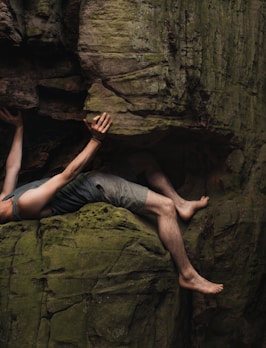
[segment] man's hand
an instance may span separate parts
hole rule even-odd
[[[23,124],[23,120],[21,112],[19,110],[15,110],[18,112],[16,114],[11,113],[7,108],[4,108],[0,109],[0,120],[4,120],[3,121],[16,127],[22,126]]]
[[[106,135],[106,134],[111,126],[112,125],[112,121],[110,115],[106,113],[101,114],[103,115],[99,115],[93,118],[92,123],[90,124],[87,123],[86,119],[84,119],[85,122],[92,134],[92,138],[95,140],[99,142],[102,142]]]

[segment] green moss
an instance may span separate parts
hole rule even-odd
[[[64,311],[59,311],[53,315],[50,321],[49,343],[49,347],[56,347],[64,345],[66,346],[87,347],[87,323],[86,319],[87,315],[86,308],[86,300],[76,303],[70,303],[68,309]]]
[[[6,322],[0,327],[5,333],[0,337],[15,348],[24,347],[69,345],[76,346],[94,346],[98,344],[104,344],[110,347],[122,346],[126,347],[137,346],[142,342],[144,335],[148,347],[154,340],[156,322],[154,314],[159,306],[162,313],[164,306],[171,308],[168,323],[172,323],[179,310],[177,298],[177,275],[169,254],[162,245],[156,232],[127,210],[102,203],[86,205],[76,213],[42,219],[39,224],[35,221],[28,221],[21,223],[12,223],[1,226],[0,233],[2,240],[0,246],[2,252],[0,275],[1,282],[0,313],[0,322]],[[160,322],[160,331],[168,337],[170,329]],[[162,294],[168,297],[160,305]],[[173,335],[174,329],[172,325],[170,334]]]
[[[51,13],[53,6],[55,2],[54,0],[38,0],[37,9],[37,14],[42,17],[49,17]]]
[[[27,37],[32,38],[30,37],[34,37],[41,36],[43,33],[43,28],[31,25],[32,26],[27,26],[26,29],[26,33]]]

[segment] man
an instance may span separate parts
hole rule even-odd
[[[198,274],[191,264],[187,256],[180,230],[176,217],[176,212],[185,220],[190,219],[196,210],[206,206],[209,198],[204,196],[198,201],[186,201],[179,196],[169,181],[153,160],[146,154],[134,159],[136,172],[143,169],[146,174],[150,185],[162,193],[157,193],[147,188],[114,175],[96,171],[82,173],[83,169],[91,162],[112,123],[110,116],[105,113],[95,117],[89,127],[93,136],[84,148],[67,166],[62,172],[50,178],[37,181],[23,186],[15,190],[22,157],[23,126],[21,114],[14,116],[6,109],[1,109],[0,114],[0,119],[15,126],[15,133],[6,165],[6,174],[0,199],[0,223],[25,219],[37,219],[58,214],[63,214],[75,211],[86,203],[102,201],[126,208],[134,212],[141,213],[150,212],[156,214],[158,223],[159,236],[165,246],[170,252],[179,271],[179,286],[206,294],[215,294],[223,291],[223,285],[210,282]]]

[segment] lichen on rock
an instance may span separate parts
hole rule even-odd
[[[140,337],[146,336],[145,340],[149,347],[155,340],[167,342],[175,338],[175,329],[172,323],[179,314],[177,275],[169,254],[162,245],[156,232],[145,222],[123,208],[116,208],[107,204],[98,203],[85,206],[79,212],[63,216],[58,216],[30,222],[10,223],[1,227],[1,287],[2,318],[6,319],[2,324],[2,330],[11,334],[1,337],[2,345],[15,347],[30,346],[55,346],[60,344],[82,346],[89,344],[93,346],[104,345],[115,347],[123,342],[124,346],[132,347],[140,344]],[[162,317],[168,312],[166,321]]]
[[[68,346],[77,347],[185,347],[260,347],[265,345],[265,196],[266,192],[265,175],[265,4],[263,0],[231,1],[151,1],[47,0],[31,1],[5,0],[0,2],[1,11],[0,40],[0,106],[16,106],[23,110],[25,129],[24,157],[19,183],[57,173],[79,152],[89,138],[88,131],[83,122],[104,111],[111,113],[114,123],[105,142],[97,156],[98,163],[116,158],[122,161],[125,155],[140,150],[151,151],[183,197],[196,200],[203,195],[210,195],[208,208],[199,212],[187,224],[179,221],[189,256],[200,273],[214,281],[224,282],[225,289],[218,297],[211,298],[178,289],[176,271],[155,230],[129,212],[101,204],[86,207],[75,214],[36,221],[13,223],[0,226],[1,250],[0,345],[4,347]],[[6,159],[13,133],[11,127],[0,123],[0,179],[3,183]]]

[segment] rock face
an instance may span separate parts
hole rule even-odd
[[[39,223],[25,222],[5,225],[1,231],[1,346],[16,347],[116,347],[121,345],[130,347],[151,346],[158,347],[171,346],[178,335],[175,324],[178,316],[182,316],[183,310],[176,299],[182,297],[178,290],[175,270],[168,254],[162,246],[155,232],[128,211],[124,209],[102,204],[94,204],[83,208],[77,213],[51,219],[44,219]],[[182,324],[184,334],[179,335],[185,339],[186,319]]]
[[[38,221],[6,224],[0,227],[1,243],[1,282],[0,337],[1,347],[134,347],[143,348],[202,347],[206,348],[233,347],[264,348],[265,342],[265,205],[266,201],[265,86],[265,2],[261,0],[225,1],[212,0],[172,1],[101,1],[97,0],[35,1],[1,0],[0,5],[0,106],[15,106],[24,110],[25,132],[24,157],[20,183],[42,176],[52,175],[64,167],[86,142],[88,134],[81,120],[107,110],[113,115],[114,122],[108,140],[96,159],[113,161],[135,150],[144,149],[153,152],[175,186],[186,198],[194,199],[204,194],[211,195],[209,208],[196,214],[188,224],[181,224],[188,253],[194,265],[210,280],[224,282],[225,290],[215,298],[192,294],[178,288],[176,271],[154,228],[125,210],[99,204],[85,207],[75,214]],[[12,136],[12,130],[1,122],[0,153],[1,182],[3,180],[5,160]]]

